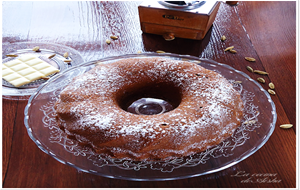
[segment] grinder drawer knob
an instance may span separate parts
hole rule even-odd
[[[163,37],[166,41],[170,41],[175,39],[175,37],[174,33],[167,33],[163,35]]]

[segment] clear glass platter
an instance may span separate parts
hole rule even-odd
[[[72,48],[65,46],[57,44],[46,43],[28,42],[21,42],[17,43],[2,43],[2,64],[17,58],[19,57],[8,57],[5,55],[12,54],[20,56],[27,54],[36,56],[53,66],[60,70],[60,72],[65,70],[73,66],[79,65],[84,62],[79,52]],[[40,85],[46,82],[46,80],[42,79],[37,80],[30,83],[17,88],[12,85],[8,82],[2,79],[2,97],[6,99],[28,99],[37,89]],[[72,61],[68,63],[63,61],[66,59],[63,55],[68,51],[68,59]],[[36,52],[32,50],[35,46],[39,46],[40,50]],[[49,59],[48,57],[53,54],[57,54],[53,58]],[[48,76],[52,77],[57,74]]]
[[[89,62],[73,67],[58,74],[39,87],[35,93],[31,96],[25,109],[25,116],[24,120],[29,136],[37,145],[40,149],[60,162],[73,167],[80,171],[94,174],[106,177],[131,180],[144,181],[150,181],[171,180],[187,178],[208,174],[220,171],[230,167],[242,161],[254,153],[266,143],[274,130],[277,117],[275,106],[269,94],[254,80],[244,73],[224,64],[218,63],[212,60],[199,58],[186,55],[147,53],[143,54],[134,54],[111,57]],[[95,67],[95,63],[100,62],[108,64],[117,60],[127,58],[132,58],[134,57],[142,58],[149,57],[160,57],[193,62],[221,74],[231,82],[236,90],[240,92],[245,108],[242,123],[231,137],[222,142],[218,145],[207,150],[190,156],[173,159],[166,161],[136,161],[117,159],[113,159],[102,155],[96,154],[87,148],[80,147],[75,141],[68,139],[64,133],[60,130],[56,123],[54,105],[59,96],[60,92],[70,83],[71,79],[90,70],[91,68]]]

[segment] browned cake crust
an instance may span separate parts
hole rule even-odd
[[[58,124],[68,135],[74,138],[82,144],[90,146],[98,153],[110,155],[115,158],[127,158],[135,160],[152,159],[162,160],[173,157],[181,157],[203,151],[210,147],[218,144],[230,136],[239,125],[243,114],[243,103],[238,92],[234,90],[231,84],[221,75],[190,62],[159,58],[132,58],[118,61],[108,64],[100,64],[85,74],[75,77],[71,83],[61,92],[60,97],[55,106]],[[154,115],[138,115],[125,111],[126,106],[135,99],[146,95],[153,98],[160,98],[171,102],[176,108],[166,113]]]

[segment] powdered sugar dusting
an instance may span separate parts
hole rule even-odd
[[[207,147],[213,143],[218,143],[226,136],[233,133],[240,121],[243,106],[238,94],[227,80],[219,74],[205,69],[195,64],[181,61],[165,59],[154,59],[150,61],[142,58],[122,61],[122,63],[102,64],[96,67],[83,75],[76,77],[70,85],[65,88],[61,94],[61,99],[56,109],[58,113],[71,113],[75,119],[68,121],[68,126],[64,125],[67,130],[75,134],[78,129],[80,131],[88,129],[94,133],[100,133],[107,137],[116,139],[129,137],[134,150],[142,151],[143,147],[157,143],[161,141],[168,143],[172,142],[173,144],[171,148],[164,147],[161,149],[173,152],[186,152]],[[125,86],[135,85],[144,79],[155,81],[169,81],[182,90],[182,101],[177,108],[169,112],[163,114],[147,116],[145,115],[136,115],[122,110],[116,103],[114,99],[116,93]],[[104,140],[100,139],[96,140],[89,139],[92,145],[98,144]],[[110,151],[120,152],[124,151],[124,147],[120,150],[115,148]],[[67,106],[71,102],[76,102],[75,106]],[[126,151],[136,155],[136,153],[130,149]]]

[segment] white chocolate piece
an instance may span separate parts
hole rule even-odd
[[[26,61],[26,64],[30,66],[33,66],[43,62],[41,59],[37,58],[38,59],[32,59],[28,61]]]
[[[27,79],[31,81],[33,81],[39,79],[43,77],[47,77],[41,73],[36,71],[36,72],[30,74],[24,77]]]
[[[30,67],[29,68],[21,70],[22,71],[18,71],[19,74],[23,76],[29,75],[30,74],[36,72],[36,70]]]
[[[44,62],[37,64],[31,67],[39,71],[40,70],[50,67],[52,67],[52,66],[45,62]]]
[[[53,67],[48,67],[39,71],[46,76],[53,74],[57,72],[57,69]]]
[[[59,72],[60,71],[46,62],[33,55],[23,55],[18,58],[8,62],[2,64],[2,78],[10,83],[16,87],[19,87],[23,85],[27,84],[31,82],[55,73]]]
[[[27,79],[23,77],[16,79],[12,81],[10,81],[10,83],[17,87],[24,85],[31,82],[30,81],[30,80]]]
[[[6,65],[4,66],[11,67],[18,64],[22,63],[20,60],[16,59],[11,61],[10,61],[4,64]]]
[[[14,73],[14,71],[6,67],[5,70],[3,67],[2,71],[2,75],[3,77],[10,74]]]
[[[18,58],[18,59],[23,62],[26,62],[32,59],[37,58],[36,56],[28,55],[24,55]]]
[[[17,72],[18,71],[29,68],[29,66],[28,65],[24,63],[20,63],[20,64],[15,65],[9,68],[12,70]]]
[[[10,81],[23,77],[17,73],[14,72],[14,73],[4,76],[2,78],[8,81]]]

